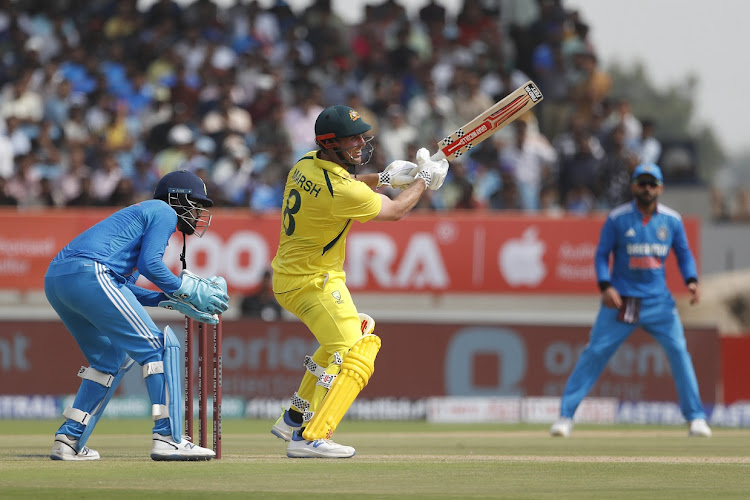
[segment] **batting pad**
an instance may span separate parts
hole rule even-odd
[[[358,395],[367,384],[374,371],[374,362],[381,346],[381,339],[377,336],[372,334],[363,336],[355,343],[347,354],[341,366],[341,370],[324,399],[321,406],[304,429],[303,438],[308,440],[329,439]]]

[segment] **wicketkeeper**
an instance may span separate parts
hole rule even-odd
[[[273,289],[278,302],[306,325],[320,343],[319,349],[303,361],[306,370],[299,388],[272,429],[274,435],[289,442],[286,455],[293,458],[322,457],[348,458],[355,454],[354,448],[334,443],[330,438],[353,401],[372,376],[375,359],[382,341],[373,333],[374,323],[369,316],[359,314],[345,283],[344,265],[346,236],[354,221],[365,223],[370,220],[397,221],[410,212],[426,189],[436,190],[441,186],[448,170],[447,160],[432,162],[426,149],[420,150],[416,164],[401,160],[391,163],[382,173],[356,174],[355,167],[369,162],[373,151],[372,137],[364,136],[371,128],[354,109],[340,104],[326,109],[316,119],[315,134],[319,149],[305,154],[290,171],[285,188],[279,247],[273,262]],[[372,190],[383,184],[404,189],[393,200]]]
[[[228,305],[226,282],[222,277],[202,278],[186,270],[176,277],[163,262],[162,258],[170,237],[176,230],[201,237],[210,224],[212,202],[201,179],[188,171],[175,171],[164,176],[155,189],[154,198],[122,209],[85,231],[64,247],[52,261],[45,276],[45,293],[50,303],[77,343],[90,366],[80,368],[78,376],[83,379],[72,406],[62,412],[66,420],[57,431],[50,456],[54,460],[79,461],[100,459],[99,453],[87,447],[86,442],[125,373],[135,362],[141,367],[152,409],[153,419],[151,458],[155,460],[208,460],[216,456],[213,451],[193,444],[182,436],[183,414],[183,396],[180,386],[180,346],[169,326],[162,333],[143,307],[158,306],[177,310],[199,321],[215,324]],[[136,286],[135,282],[141,273],[162,291],[156,292]]]

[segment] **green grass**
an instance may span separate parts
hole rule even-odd
[[[750,494],[750,429],[715,429],[712,439],[688,438],[683,427],[579,425],[570,439],[549,438],[546,425],[432,425],[421,422],[343,422],[335,440],[355,447],[358,455],[346,460],[287,459],[284,444],[269,433],[271,422],[255,420],[225,420],[223,427],[223,460],[198,463],[153,462],[150,458],[150,423],[146,420],[102,420],[88,444],[102,454],[101,461],[76,463],[50,461],[48,455],[59,421],[0,421],[0,498],[136,498],[140,497],[165,498],[289,498],[332,497],[402,498],[649,499],[748,498]]]

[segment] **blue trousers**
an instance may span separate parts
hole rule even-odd
[[[92,260],[79,258],[51,264],[45,277],[45,292],[48,300],[76,342],[90,366],[104,373],[115,375],[128,355],[139,364],[162,361],[164,350],[163,334],[125,284],[103,265]],[[72,407],[91,413],[107,393],[107,388],[95,382],[83,379]],[[152,404],[165,404],[166,396],[164,374],[156,374],[145,378],[148,393]],[[77,437],[83,432],[83,425],[68,419],[58,432]],[[153,431],[169,435],[169,418],[156,421]]]
[[[683,327],[671,296],[642,299],[639,323],[633,324],[622,322],[617,319],[618,310],[606,307],[602,305],[591,330],[589,340],[567,381],[562,398],[560,413],[562,417],[573,418],[577,407],[593,386],[613,354],[638,326],[654,337],[663,349],[668,359],[674,379],[683,416],[689,421],[705,417],[691,357],[687,350]]]

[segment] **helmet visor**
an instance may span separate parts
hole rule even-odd
[[[187,234],[194,234],[199,238],[203,236],[210,225],[212,218],[211,211],[203,207],[202,203],[196,203],[183,193],[175,192],[179,190],[170,190],[168,197],[168,204],[175,209],[179,219],[183,222],[183,227],[180,229]]]

